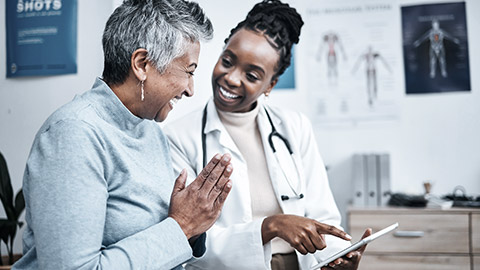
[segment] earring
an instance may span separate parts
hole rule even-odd
[[[265,103],[268,102],[269,98],[269,93],[264,93],[264,101]]]
[[[144,101],[144,97],[145,99],[144,94],[144,80],[142,80],[141,83],[141,101]]]

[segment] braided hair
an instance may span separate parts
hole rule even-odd
[[[278,78],[290,66],[291,60],[291,48],[294,43],[298,43],[301,29],[304,23],[301,17],[297,12],[295,8],[290,7],[289,5],[278,0],[264,0],[261,2],[256,4],[247,15],[247,17],[231,30],[229,37],[224,40],[225,44],[228,43],[229,39],[239,30],[243,28],[261,33],[266,36],[267,40],[279,53],[280,57],[276,69],[276,73],[273,78],[274,79]]]

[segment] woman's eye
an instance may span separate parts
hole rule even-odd
[[[249,81],[253,82],[258,80],[259,79],[255,74],[251,73],[247,73],[246,76]]]
[[[194,71],[190,71],[188,72],[187,72],[190,76],[194,76]]]
[[[231,67],[232,65],[231,61],[230,60],[226,58],[222,58],[222,65],[225,67]]]

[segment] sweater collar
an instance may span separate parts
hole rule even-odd
[[[228,112],[222,111],[217,108],[217,111],[220,119],[225,125],[234,126],[247,126],[253,123],[255,123],[255,120],[258,114],[260,105],[256,104],[255,108],[250,111],[246,112]]]
[[[97,78],[92,88],[94,92],[92,103],[94,103],[97,111],[100,116],[108,122],[113,123],[120,128],[129,130],[134,128],[138,125],[145,121],[150,121],[138,117],[133,114],[128,110],[117,96],[113,91],[101,78]]]

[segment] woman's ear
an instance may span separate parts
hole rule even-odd
[[[278,81],[278,79],[275,79],[271,81],[268,87],[264,93],[267,97],[273,89],[274,87]]]
[[[139,48],[132,53],[131,60],[131,68],[135,76],[139,81],[143,81],[146,79],[147,75],[147,67],[146,67],[148,62],[147,55],[148,53],[146,49],[140,48]]]

